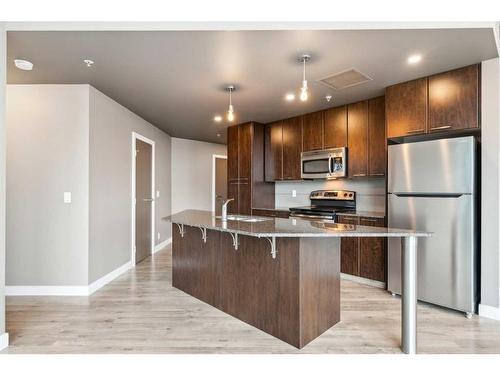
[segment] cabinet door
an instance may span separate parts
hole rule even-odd
[[[359,245],[360,249],[359,251],[360,259],[359,263],[360,267],[359,274],[362,277],[379,281],[385,281],[386,257],[385,242],[385,238],[365,238],[359,238]],[[378,218],[360,217],[360,225],[384,227],[384,219]]]
[[[242,181],[238,184],[238,191],[239,189],[238,196],[239,200],[238,201],[238,214],[247,215],[251,215],[251,208],[252,204],[251,193],[251,186],[250,182]]]
[[[348,155],[347,160],[349,177],[365,177],[368,173],[368,102],[365,101],[360,102],[348,105]]]
[[[344,273],[359,276],[359,268],[358,264],[359,260],[359,238],[353,237],[342,237],[341,240],[341,272]],[[339,216],[338,222],[346,224],[358,224],[358,218],[349,216]]]
[[[239,171],[238,176],[240,181],[247,182],[251,181],[251,170],[252,148],[253,124],[251,123],[237,125],[239,129],[238,134],[238,149],[239,167]]]
[[[347,106],[341,106],[326,110],[324,113],[324,148],[347,147]]]
[[[265,182],[271,182],[283,179],[283,142],[282,121],[278,121],[270,124],[267,124],[265,130]]]
[[[236,180],[230,181],[232,180],[228,180],[228,186],[227,197],[228,199],[232,198],[235,200],[228,203],[228,213],[234,214],[238,214],[239,212],[239,182]]]
[[[342,106],[333,108],[324,111],[324,148],[347,147],[347,106]]]
[[[282,126],[283,148],[283,180],[301,180],[301,163],[302,141],[302,134],[301,117],[295,117],[289,119],[283,120]]]
[[[239,163],[238,150],[238,126],[232,126],[228,127],[227,140],[227,174],[228,182],[233,181],[237,181],[239,176],[238,167]]]
[[[386,93],[385,97],[386,103],[387,135],[388,138],[412,135],[413,134],[422,134],[426,132],[427,128],[427,77],[416,80],[399,84],[386,88]]]
[[[386,167],[386,149],[385,126],[385,102],[384,97],[379,97],[368,101],[368,135],[369,155],[368,159],[369,163],[368,168],[368,172],[370,176],[384,176]]]
[[[307,114],[302,116],[303,135],[303,151],[319,150],[323,148],[323,111]]]
[[[436,75],[429,77],[429,132],[472,128],[476,128],[479,126],[478,113],[479,89],[479,65],[474,65]]]

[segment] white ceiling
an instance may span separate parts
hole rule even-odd
[[[8,83],[88,83],[171,135],[177,137],[224,143],[226,123],[213,123],[214,114],[224,114],[228,104],[228,98],[222,87],[234,83],[239,89],[232,95],[238,122],[253,120],[266,123],[275,120],[380,95],[388,85],[482,61],[498,56],[492,28],[462,28],[464,29],[375,30],[189,31],[8,31]],[[353,67],[374,79],[370,82],[359,86],[336,91],[313,81]],[[284,93],[291,91],[297,93],[301,82],[301,66],[296,60],[301,53],[309,53],[313,57],[307,69],[311,92],[310,100],[306,103],[299,102],[289,103],[284,101]],[[36,67],[30,73],[14,68],[14,58],[23,58],[32,61]],[[420,53],[424,58],[418,65],[410,66],[405,60],[413,53]],[[89,69],[82,63],[85,58],[94,59],[95,65]],[[328,104],[323,97],[328,94],[333,95],[334,101]]]

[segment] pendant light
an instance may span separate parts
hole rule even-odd
[[[229,107],[227,113],[227,119],[229,122],[233,122],[234,120],[234,108],[232,104],[232,92],[235,91],[235,87],[232,85],[228,85],[225,90],[229,92]]]
[[[307,101],[308,97],[308,89],[306,77],[306,62],[310,61],[311,56],[306,54],[304,54],[299,58],[299,62],[303,63],[303,76],[302,85],[300,91],[300,100],[303,101]]]

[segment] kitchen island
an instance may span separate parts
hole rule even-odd
[[[173,286],[300,349],[340,321],[340,237],[399,237],[403,239],[402,270],[402,350],[406,353],[416,353],[416,263],[417,237],[429,237],[431,233],[400,229],[374,227],[290,218],[286,219],[249,216],[230,216],[225,222],[209,211],[187,210],[166,218],[172,222],[172,282]]]

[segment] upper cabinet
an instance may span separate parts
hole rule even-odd
[[[347,106],[341,106],[339,107],[335,107],[324,111],[324,148],[328,148],[347,147]]]
[[[388,138],[412,135],[413,134],[424,134],[427,129],[427,116],[426,112],[427,102],[427,79],[424,78],[399,84],[386,88],[386,103],[387,135]]]
[[[265,181],[270,182],[283,179],[283,136],[282,121],[278,121],[266,125],[265,132]]]
[[[371,176],[384,176],[386,168],[386,149],[385,126],[385,97],[378,97],[368,101],[368,143],[369,147],[368,164],[368,174]]]
[[[475,128],[479,126],[478,112],[479,92],[479,65],[473,65],[429,77],[428,81],[429,103],[429,115],[428,128],[430,132],[448,130]]]
[[[347,122],[348,140],[348,159],[347,157],[348,173],[348,177],[364,177],[368,175],[368,102],[365,101],[360,102],[348,105],[348,118]]]
[[[284,180],[301,180],[301,163],[302,141],[302,125],[301,117],[294,117],[282,121],[283,156],[282,163],[282,175]]]
[[[320,111],[307,114],[302,116],[302,131],[303,151],[319,150],[323,149],[323,111]]]
[[[436,132],[478,128],[480,124],[479,120],[480,78],[480,64],[470,66],[391,86],[386,89],[386,102],[387,136],[389,138]]]

